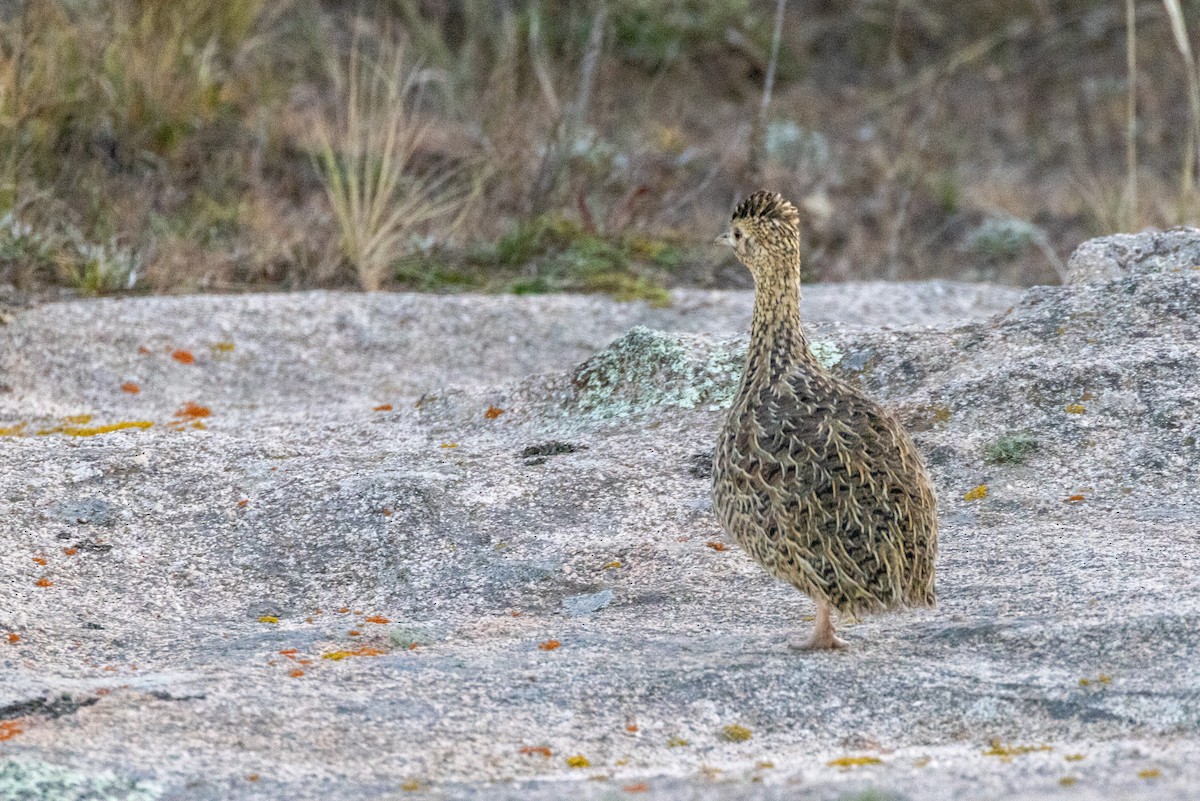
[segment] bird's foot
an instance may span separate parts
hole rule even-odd
[[[848,647],[848,642],[829,631],[824,637],[816,633],[809,639],[805,641],[793,641],[788,644],[789,649],[797,651],[806,652],[825,650],[839,650]]]

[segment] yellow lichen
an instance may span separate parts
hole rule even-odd
[[[568,766],[572,768],[585,768],[590,766],[590,762],[583,754],[577,754],[572,756],[567,757],[565,761]]]
[[[1064,760],[1070,762],[1081,761],[1085,759],[1085,755],[1081,754],[1070,754],[1064,756]]]
[[[684,747],[690,744],[688,740],[678,737],[672,737],[668,739],[667,745],[669,748]]]
[[[1080,686],[1086,687],[1092,684],[1109,684],[1112,680],[1112,675],[1101,673],[1096,679],[1082,678],[1079,681]]]
[[[990,748],[982,753],[987,756],[995,756],[1007,759],[1016,756],[1024,755],[1029,753],[1045,751],[1052,751],[1053,747],[1045,744],[1037,745],[1004,745],[998,740],[992,740]]]
[[[1138,772],[1138,777],[1145,780],[1161,778],[1161,771],[1157,769],[1145,769]]]
[[[323,658],[335,661],[340,661],[346,658],[364,656],[378,656],[386,652],[381,649],[375,648],[368,646],[363,646],[353,650],[341,650],[323,654]]]
[[[980,484],[963,495],[965,501],[974,501],[988,496],[988,489],[986,484]]]
[[[277,616],[269,615],[263,615],[258,618],[258,622],[262,623],[277,624],[279,623],[279,619]]]
[[[1074,777],[1067,776],[1060,778],[1059,783],[1062,786],[1067,787],[1075,785],[1077,783],[1078,779]]]
[[[155,424],[150,421],[121,421],[121,422],[105,425],[89,427],[66,426],[55,429],[48,430],[47,433],[61,433],[66,436],[81,437],[87,437],[105,434],[128,429],[149,429]],[[39,430],[39,434],[44,433]]]
[[[62,417],[62,423],[69,425],[82,426],[88,424],[94,419],[94,415],[90,414],[81,414]]]
[[[411,792],[421,790],[421,784],[416,779],[407,781],[401,785],[401,789],[407,792]]]
[[[13,426],[5,427],[0,427],[0,436],[23,436],[26,426],[26,422],[21,422]]]
[[[1081,414],[1085,413],[1086,409],[1084,405],[1079,403],[1072,403],[1065,407],[1065,412],[1072,414]]]
[[[721,733],[721,738],[730,742],[745,742],[752,738],[752,731],[746,727],[736,724],[724,726]]]
[[[233,342],[223,341],[221,342],[213,343],[212,350],[216,353],[229,353],[235,351],[235,345]]]
[[[827,766],[836,767],[849,768],[877,764],[881,764],[882,760],[876,757],[870,756],[863,756],[853,757],[847,756],[834,759],[827,762]]]
[[[617,569],[622,567],[622,562],[614,560],[604,565],[604,569]]]

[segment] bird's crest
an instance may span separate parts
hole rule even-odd
[[[755,218],[762,220],[778,220],[795,226],[799,225],[799,212],[795,205],[783,198],[779,193],[761,190],[750,195],[741,201],[734,210],[732,217],[733,221]]]

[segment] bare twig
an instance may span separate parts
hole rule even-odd
[[[1180,0],[1162,0],[1170,20],[1172,32],[1179,52],[1184,62],[1185,71],[1187,76],[1190,119],[1188,142],[1181,179],[1181,189],[1186,205],[1190,205],[1190,200],[1195,189],[1194,176],[1197,163],[1200,163],[1200,146],[1200,77],[1197,73],[1197,65],[1192,52]]]
[[[552,115],[558,117],[561,113],[561,107],[551,78],[546,63],[545,55],[542,51],[540,39],[540,22],[541,16],[536,6],[530,13],[528,38],[531,63],[544,99]]]
[[[566,156],[586,119],[594,89],[608,15],[607,0],[599,0],[593,19],[588,41],[580,69],[580,78],[575,97],[571,104],[560,116],[541,162],[531,193],[531,210],[535,213],[542,213],[558,186],[567,160]]]
[[[757,180],[761,168],[762,154],[765,144],[766,118],[772,95],[782,34],[782,27],[787,0],[777,0],[771,48],[759,110],[752,129],[748,155],[747,176],[753,182]]]
[[[1136,13],[1135,0],[1126,0],[1127,77],[1126,140],[1126,191],[1124,201],[1126,216],[1125,230],[1131,231],[1136,227],[1138,216],[1137,145],[1137,100],[1136,31]]]

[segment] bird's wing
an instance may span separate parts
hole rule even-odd
[[[755,407],[754,444],[774,457],[763,461],[756,490],[769,499],[782,550],[792,556],[799,570],[816,573],[809,578],[845,596],[837,605],[855,607],[888,606],[907,595],[923,564],[936,536],[936,523],[930,519],[935,503],[918,453],[896,418],[852,387],[827,375],[798,372],[762,391]]]

